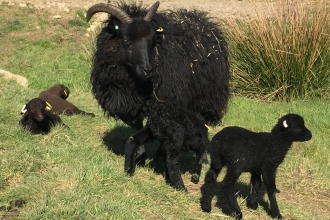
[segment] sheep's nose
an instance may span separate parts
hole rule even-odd
[[[41,121],[45,118],[44,117],[41,113],[39,116],[38,114],[38,120]]]

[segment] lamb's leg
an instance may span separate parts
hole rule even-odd
[[[206,153],[206,147],[202,142],[195,150],[196,154],[196,158],[194,163],[193,166],[191,181],[196,184],[200,181],[199,180],[201,172],[203,160],[203,155],[207,154]]]
[[[135,157],[135,163],[141,165],[145,165],[145,161],[147,157],[147,156],[144,145],[142,144],[141,144],[136,152]],[[142,119],[134,122],[131,126],[135,131],[138,131],[142,129],[143,127],[143,121]]]
[[[264,171],[262,175],[265,186],[266,184],[267,190],[267,191],[270,203],[271,217],[273,218],[282,219],[282,217],[280,213],[276,199],[276,194],[278,191],[276,188],[275,179],[276,181],[276,171]]]
[[[126,143],[125,148],[125,162],[124,169],[129,175],[133,175],[135,170],[136,163],[135,156],[140,148],[138,147],[144,144],[149,140],[150,136],[149,132],[146,126],[144,128],[130,136]]]
[[[242,219],[242,213],[237,201],[237,199],[235,195],[234,186],[236,181],[239,177],[241,173],[234,168],[236,167],[228,167],[227,170],[227,172],[221,184],[222,186],[224,196],[227,203],[228,204],[231,211],[231,215],[237,219]]]
[[[164,170],[163,175],[165,179],[166,183],[171,184],[170,180],[167,166],[166,161],[166,150],[165,152],[163,145],[164,147],[164,142],[162,141],[161,140],[159,148],[157,149],[156,156],[158,160],[159,155],[162,159],[164,164]]]
[[[262,182],[260,174],[256,173],[251,173],[251,178],[250,182],[251,186],[251,190],[249,195],[247,199],[247,207],[253,209],[253,210],[257,209],[258,205],[258,193],[260,186],[261,188]]]
[[[201,200],[201,206],[202,210],[206,212],[210,212],[211,210],[211,202],[214,195],[214,186],[216,182],[218,176],[222,168],[222,165],[220,159],[221,158],[215,157],[211,159],[211,164],[210,168],[205,177],[205,183],[201,188],[202,197]]]
[[[210,163],[209,162],[207,156],[207,151],[205,150],[202,156],[201,160],[202,164],[206,165]]]
[[[174,125],[173,123],[173,125],[170,132],[168,132],[170,137],[167,138],[163,143],[164,150],[166,151],[166,164],[168,171],[167,170],[171,184],[175,189],[188,191],[187,190],[184,185],[183,181],[181,177],[180,164],[180,154],[184,138],[184,133],[182,127],[179,125]]]

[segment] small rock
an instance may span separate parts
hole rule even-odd
[[[27,4],[23,3],[19,3],[19,7],[27,7]]]
[[[28,80],[24,77],[23,76],[10,73],[9,71],[3,70],[0,69],[0,76],[4,77],[4,79],[12,79],[14,80],[21,85],[26,88],[28,87]]]
[[[52,17],[55,19],[59,19],[63,18],[59,15],[56,15]]]

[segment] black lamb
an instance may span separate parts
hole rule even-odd
[[[277,190],[275,182],[276,176],[276,171],[278,167],[284,159],[293,142],[303,142],[312,139],[312,133],[305,127],[303,118],[299,115],[295,114],[287,114],[278,120],[278,122],[274,127],[270,133],[263,132],[259,133],[253,132],[240,127],[226,127],[214,136],[211,142],[211,148],[210,152],[211,158],[211,166],[205,177],[205,183],[202,187],[202,192],[201,207],[203,211],[211,212],[211,203],[215,182],[223,166],[227,166],[227,172],[221,184],[225,200],[229,207],[232,215],[239,219],[243,217],[235,196],[234,185],[242,172],[251,172],[251,191],[247,199],[247,206],[255,210],[258,206],[258,191],[263,181],[266,186],[270,204],[270,211],[273,218],[282,218],[277,204],[276,197]]]
[[[176,189],[187,191],[181,177],[180,166],[180,152],[183,151],[194,150],[196,154],[196,158],[193,167],[191,181],[195,183],[199,182],[202,167],[203,155],[205,155],[206,148],[205,143],[207,136],[207,129],[203,118],[195,113],[168,103],[158,103],[152,107],[150,112],[147,116],[148,119],[145,126],[140,130],[131,135],[126,143],[125,152],[125,170],[128,174],[133,175],[135,168],[135,155],[140,145],[147,143],[150,138],[157,138],[160,143],[160,154],[163,158],[165,165],[165,178],[168,183]]]
[[[96,50],[94,55],[91,76],[92,91],[96,99],[107,115],[121,120],[137,131],[143,128],[143,120],[149,111],[148,101],[155,100],[162,102],[172,100],[175,106],[180,106],[201,115],[209,126],[219,124],[226,111],[229,97],[229,67],[227,45],[222,32],[216,23],[211,21],[204,13],[196,10],[190,11],[183,9],[175,11],[167,11],[156,13],[160,3],[157,1],[148,11],[140,5],[134,4],[119,3],[118,7],[110,4],[100,3],[89,8],[86,17],[88,22],[96,12],[105,12],[111,14],[105,26],[97,37]],[[138,152],[145,152],[141,148]]]
[[[59,116],[50,112],[46,110],[47,106],[46,102],[41,99],[37,98],[35,98],[31,100],[25,105],[25,109],[23,109],[25,112],[22,118],[19,122],[20,125],[24,128],[28,130],[33,134],[46,134],[50,132],[51,128],[57,124],[61,125],[67,128],[69,128],[68,126],[64,124]]]
[[[96,116],[92,113],[88,113],[80,109],[70,102],[66,100],[69,96],[70,92],[69,88],[62,84],[55,84],[55,85],[46,90],[41,92],[38,97],[44,101],[49,103],[51,107],[49,111],[56,114],[64,114],[70,116],[74,114],[75,114],[87,115],[92,117]]]

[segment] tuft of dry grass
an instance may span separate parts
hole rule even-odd
[[[323,0],[316,2],[298,2],[289,0],[284,2],[274,4],[270,2],[261,11],[256,3],[255,14],[243,15],[240,17],[221,19],[225,26],[231,54],[231,62],[233,77],[232,86],[235,93],[241,94],[251,97],[257,97],[264,100],[291,100],[295,98],[304,98],[310,96],[322,96],[330,93],[330,88],[330,28],[329,24],[330,12],[329,2]]]

